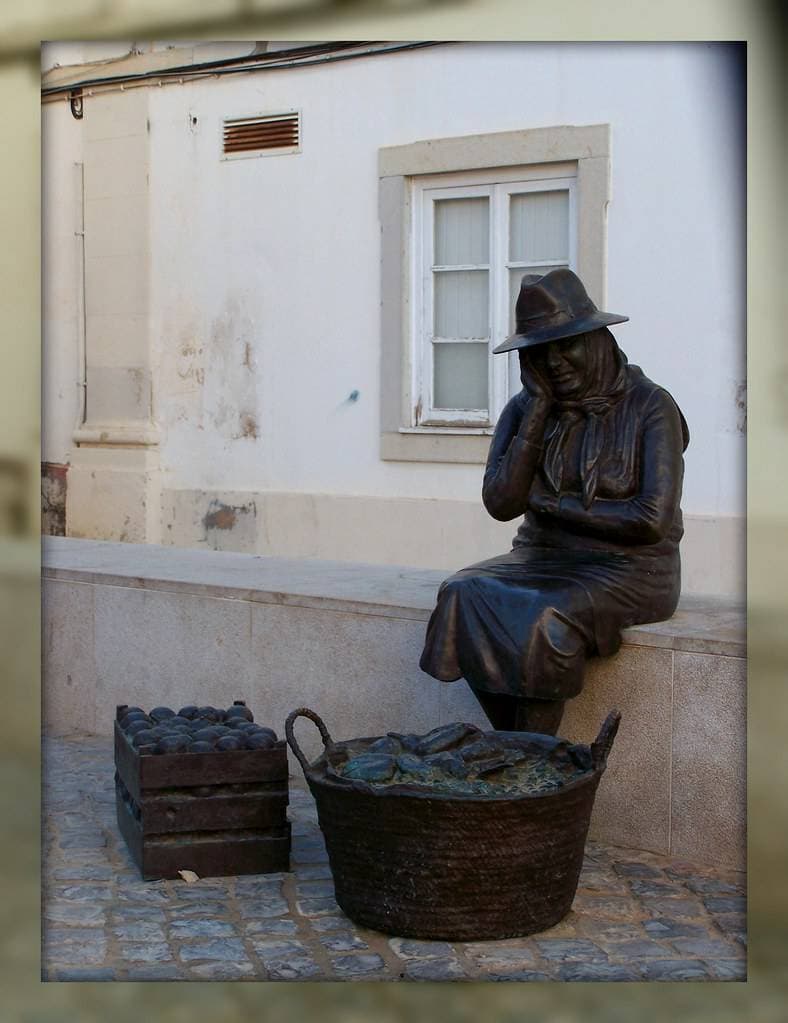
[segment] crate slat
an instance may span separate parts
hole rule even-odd
[[[191,796],[188,789],[174,790],[159,796],[146,797],[141,805],[143,814],[142,829],[144,835],[150,835],[209,830],[220,831],[234,829],[265,828],[279,825],[285,821],[288,802],[288,790],[286,785],[273,785],[265,792],[256,787],[245,793],[220,793],[203,796]]]
[[[287,821],[279,827],[260,831],[240,830],[232,837],[228,833],[194,832],[165,836],[145,836],[139,823],[134,818],[128,804],[118,795],[116,799],[119,826],[131,854],[141,873],[144,880],[163,879],[177,879],[181,870],[193,870],[200,878],[289,871],[290,825]]]

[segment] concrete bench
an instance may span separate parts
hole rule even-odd
[[[47,537],[43,547],[43,671],[45,727],[54,734],[89,733],[110,734],[116,703],[177,706],[195,701],[222,706],[245,697],[259,719],[281,731],[290,710],[305,704],[319,713],[336,739],[396,731],[423,731],[455,719],[490,727],[464,682],[441,684],[420,671],[418,664],[426,623],[444,572],[401,567],[265,557],[247,554]],[[628,629],[616,657],[591,661],[584,693],[568,705],[560,734],[590,742],[609,709],[620,708],[623,722],[597,800],[590,836],[600,841],[674,855],[688,860],[742,867],[745,843],[745,616],[743,604],[698,596],[685,598],[671,621]],[[298,735],[309,755],[318,752],[317,733],[302,721]]]

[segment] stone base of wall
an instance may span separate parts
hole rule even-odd
[[[443,573],[424,569],[293,559],[48,537],[43,548],[44,726],[53,733],[92,732],[110,734],[116,703],[183,705],[192,702],[227,705],[237,698],[246,699],[258,718],[281,732],[288,712],[303,704],[319,712],[335,739],[397,731],[427,731],[438,724],[460,720],[490,726],[465,683],[440,684],[417,668],[426,625]],[[594,809],[591,837],[611,844],[634,847],[708,863],[742,867],[745,847],[745,683],[744,608],[730,601],[687,596],[671,621],[627,630],[617,656],[591,662],[584,692],[569,704],[560,733],[573,740],[591,741],[611,708],[622,711],[622,724]],[[319,752],[318,732],[302,721],[298,736],[310,758]]]
[[[289,492],[174,490],[164,488],[161,497],[162,516],[161,543],[174,545],[290,557],[305,557],[444,569],[449,571],[508,551],[519,522],[497,522],[488,515],[479,500],[469,501]],[[745,566],[745,521],[741,517],[686,516],[682,546],[683,592],[735,596],[744,592]],[[117,539],[117,535],[82,532],[103,539]]]
[[[98,537],[102,539],[140,544],[157,542],[160,538],[160,478],[158,449],[141,446],[95,446],[81,445],[76,451],[69,471],[66,507],[67,535],[73,537]]]
[[[41,531],[43,535],[66,536],[66,502],[68,465],[53,463],[43,462],[41,466]]]
[[[361,561],[376,564],[452,570],[508,551],[519,522],[495,522],[479,501],[245,490],[232,491],[165,488],[162,484],[156,448],[82,447],[69,472],[67,536],[300,558]],[[682,554],[682,592],[736,597],[745,591],[745,518],[686,515]]]

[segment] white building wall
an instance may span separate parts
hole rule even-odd
[[[163,428],[162,463],[170,486],[477,499],[480,467],[381,462],[378,452],[379,227],[377,213],[377,149],[420,139],[562,124],[611,123],[613,199],[609,219],[608,307],[632,317],[616,334],[628,356],[672,392],[687,414],[694,440],[688,452],[684,506],[688,514],[741,515],[744,443],[737,395],[744,378],[743,104],[732,50],[726,46],[473,44],[277,74],[238,76],[156,91],[152,103],[152,245],[161,364],[158,415]],[[303,112],[303,153],[224,162],[220,157],[221,118],[295,108]],[[237,439],[243,415],[253,416],[258,437]],[[352,390],[361,392],[356,404],[345,403]]]
[[[153,415],[157,425],[164,541],[276,553],[386,561],[449,568],[503,551],[516,525],[492,523],[480,505],[481,465],[381,461],[379,453],[380,259],[377,158],[379,148],[428,139],[568,124],[611,124],[612,142],[606,307],[632,318],[614,331],[629,359],[673,393],[691,426],[683,504],[688,525],[684,548],[686,590],[731,592],[741,588],[744,500],[744,94],[740,50],[724,44],[476,44],[444,46],[314,68],[230,76],[148,90],[150,170],[149,206],[150,262],[139,267],[149,282]],[[301,110],[303,140],[300,154],[221,160],[222,118]],[[205,514],[210,501],[234,507],[238,529],[220,532]]]

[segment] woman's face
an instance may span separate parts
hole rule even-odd
[[[579,393],[583,388],[587,366],[587,357],[586,336],[582,334],[571,338],[554,341],[538,346],[531,354],[538,368],[547,379],[555,395],[563,399],[569,398]]]

